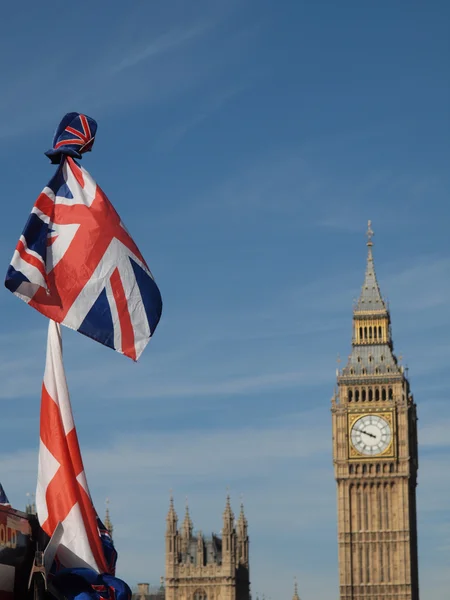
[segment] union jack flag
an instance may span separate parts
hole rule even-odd
[[[39,196],[17,245],[4,282],[8,289],[47,317],[137,360],[153,334],[161,316],[162,302],[159,290],[143,257],[108,198],[85,169],[78,165],[72,156],[60,156],[61,162],[54,176]],[[92,145],[86,132],[79,132],[81,142]],[[77,142],[77,137],[73,133],[70,142]],[[84,122],[80,118],[80,130]],[[65,128],[62,138],[68,133]],[[67,151],[63,146],[58,151]]]

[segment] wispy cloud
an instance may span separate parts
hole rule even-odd
[[[200,23],[184,28],[179,27],[158,36],[147,45],[145,47],[132,49],[128,56],[123,58],[118,64],[112,67],[112,71],[116,73],[135,66],[142,62],[159,57],[172,51],[177,50],[189,43],[191,43],[211,29],[214,24],[210,23]]]

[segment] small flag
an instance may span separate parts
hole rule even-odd
[[[98,518],[90,496],[77,437],[62,359],[62,346],[60,325],[50,320],[48,333],[47,354],[41,401],[39,461],[36,500],[38,520],[43,530],[51,537],[60,521],[64,530],[56,556],[58,565],[68,568],[83,567],[92,569],[98,573],[114,573],[115,564],[109,564],[104,552]]]
[[[132,594],[131,590],[125,582],[111,575],[99,575],[88,569],[73,569],[61,571],[53,580],[52,585],[68,600],[131,600]]]
[[[0,484],[0,505],[10,505],[9,501],[3,488],[1,482]]]
[[[52,150],[45,153],[59,165],[55,174],[38,198],[18,243],[6,275],[5,285],[9,290],[50,319],[69,327],[133,359],[137,360],[153,334],[161,316],[162,302],[160,293],[146,262],[108,198],[85,169],[77,164],[73,158],[81,158],[82,153],[91,149],[97,125],[93,119],[77,113],[69,113],[63,120],[56,132]]]

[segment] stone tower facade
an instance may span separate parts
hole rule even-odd
[[[333,452],[335,475],[337,485],[340,600],[388,600],[419,600],[416,515],[416,487],[418,460],[416,407],[404,369],[399,363],[393,351],[389,308],[382,298],[375,273],[372,251],[372,232],[369,221],[367,266],[361,294],[354,307],[352,350],[346,366],[337,373],[338,389],[332,400]]]
[[[213,534],[209,537],[204,537],[200,531],[194,535],[192,522],[187,506],[185,516],[180,531],[177,526],[178,519],[171,499],[166,522],[166,557],[165,575],[166,593],[165,600],[250,600],[249,563],[249,549],[248,526],[242,503],[237,523],[232,510],[229,497],[227,497],[221,535]]]

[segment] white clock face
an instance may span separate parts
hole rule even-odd
[[[374,456],[384,452],[391,442],[392,434],[390,425],[385,418],[378,415],[367,415],[358,419],[353,425],[351,431],[351,440],[355,449],[362,454],[368,456]]]

